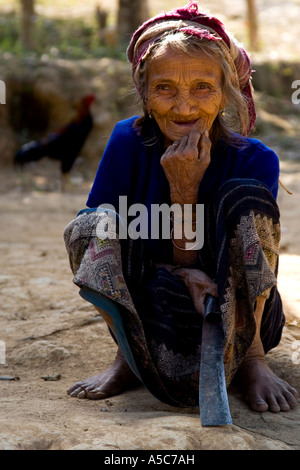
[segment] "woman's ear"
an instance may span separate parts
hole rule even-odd
[[[149,115],[147,116],[151,119],[153,117],[152,115],[151,108],[149,107],[147,103],[147,99],[145,97],[143,100],[143,110],[145,115]]]

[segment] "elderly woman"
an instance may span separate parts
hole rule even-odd
[[[157,16],[144,23],[133,35],[128,50],[128,57],[132,65],[134,82],[142,101],[144,115],[132,117],[116,125],[100,163],[85,209],[66,227],[64,236],[74,277],[83,298],[92,303],[103,316],[117,345],[117,353],[113,364],[104,372],[76,383],[67,391],[72,397],[100,399],[115,395],[140,383],[144,384],[155,397],[168,404],[185,407],[198,405],[200,351],[205,297],[208,293],[217,298],[222,314],[224,334],[224,363],[227,386],[235,379],[251,408],[256,411],[286,411],[297,405],[298,392],[275,375],[266,364],[265,354],[279,343],[284,322],[281,299],[276,286],[280,234],[279,213],[276,201],[279,177],[279,162],[274,152],[257,140],[247,137],[255,124],[255,109],[252,94],[250,61],[248,56],[219,20],[199,12],[197,2],[191,2],[186,6]],[[153,207],[176,207],[167,238],[153,221]],[[147,219],[139,217],[134,236],[124,236],[124,229],[137,213],[130,209],[135,203],[147,209]],[[115,217],[117,237],[110,231],[99,230],[104,214]],[[204,242],[196,240],[199,230],[203,232]],[[182,229],[188,223],[193,230],[188,234]],[[199,219],[197,210],[200,206],[204,208],[203,216]],[[124,218],[124,200],[129,209]],[[149,228],[146,237],[143,224]]]

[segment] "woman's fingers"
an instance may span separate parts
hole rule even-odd
[[[205,299],[207,294],[210,294],[218,298],[218,293],[217,284],[211,279],[203,272],[201,270],[189,268],[179,268],[174,271],[174,274],[180,278],[185,284],[188,289],[192,299],[194,303],[195,309],[202,315],[204,315],[205,307]]]
[[[190,134],[177,141],[170,145],[161,158],[161,164],[163,168],[170,185],[170,190],[172,201],[174,202],[189,203],[187,201],[196,202],[199,184],[210,162],[210,142],[207,131],[202,134],[198,131],[192,131]]]
[[[198,131],[194,130],[187,136],[185,136],[181,139],[173,142],[173,144],[169,146],[165,153],[168,157],[175,154],[184,157],[188,156],[192,156],[198,159],[205,158],[210,154],[211,142],[209,138],[209,133],[206,129],[202,134]]]
[[[199,156],[198,147],[201,137],[201,133],[198,131],[192,131],[187,138],[186,145],[186,150],[189,152],[191,152],[195,153],[195,157],[198,159]]]
[[[180,141],[176,141],[175,143],[175,147],[176,147],[178,153],[184,153],[186,150],[189,137],[190,136],[184,136]]]
[[[193,131],[188,135],[183,137],[179,141],[175,141],[171,147],[170,147],[172,151],[174,151],[179,154],[180,154],[184,157],[188,156],[198,158],[199,155],[198,150],[198,145],[201,138],[201,133],[198,131]]]
[[[199,144],[199,159],[202,160],[209,158],[210,160],[211,142],[211,141],[209,137],[209,133],[208,130],[204,130],[206,131],[201,135],[201,138]]]

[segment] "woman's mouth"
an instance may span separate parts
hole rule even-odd
[[[195,125],[198,121],[198,119],[194,119],[192,120],[187,120],[173,121],[174,124],[180,127],[191,127]]]

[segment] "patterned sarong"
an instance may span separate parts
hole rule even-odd
[[[198,396],[202,319],[195,309],[187,288],[181,280],[164,268],[156,268],[144,253],[142,240],[99,239],[96,232],[99,215],[96,209],[85,209],[65,228],[64,237],[74,277],[73,282],[81,288],[80,293],[86,300],[103,309],[112,317],[117,340],[129,365],[152,394],[162,401],[174,406],[198,406]],[[260,331],[265,353],[279,343],[284,322],[281,300],[276,285],[278,266],[278,249],[280,237],[279,213],[277,205],[269,190],[262,184],[254,180],[230,180],[224,184],[215,201],[205,203],[205,241],[198,258],[199,268],[217,281],[225,335],[224,360],[227,384],[230,383],[253,341],[255,330],[254,314],[256,298],[260,295],[267,297]]]

